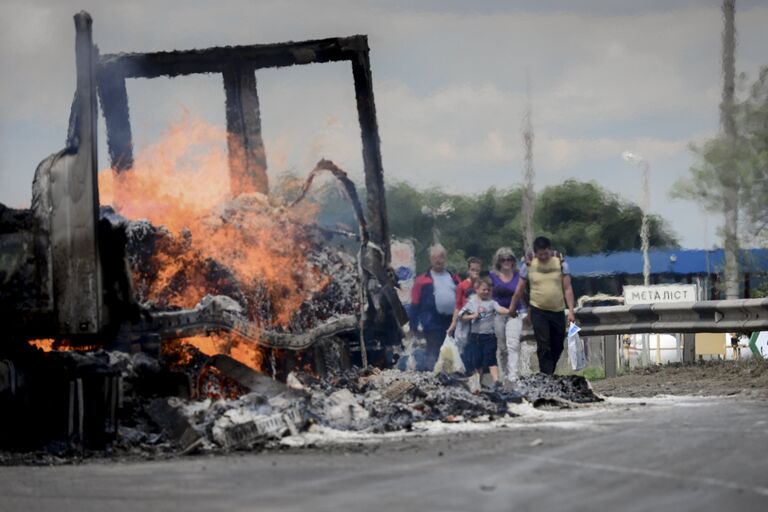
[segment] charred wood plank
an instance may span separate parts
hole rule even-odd
[[[260,111],[254,67],[250,65],[229,65],[223,72],[226,100],[227,137],[228,144],[231,190],[233,195],[254,192],[268,194],[267,164],[261,129]]]
[[[390,259],[389,234],[381,153],[369,57],[369,50],[366,37],[363,42],[365,46],[351,58],[359,122],[361,131],[363,159],[366,181],[369,227],[372,241],[384,251],[384,265],[388,266]]]
[[[207,365],[215,368],[227,377],[231,378],[251,392],[255,392],[265,396],[270,397],[280,394],[288,389],[286,385],[271,378],[271,377],[257,371],[238,361],[227,355],[219,354],[211,357],[208,362]]]
[[[229,65],[247,63],[257,69],[350,60],[360,51],[367,51],[367,37],[360,35],[346,37],[270,44],[217,47],[179,51],[140,53],[104,54],[99,63],[104,71],[128,78],[152,78],[162,76],[176,76],[201,73],[223,72]]]
[[[107,145],[110,156],[111,168],[119,172],[133,167],[133,150],[128,101],[125,78],[119,75],[104,72],[103,68],[99,67],[97,75],[99,97],[106,125],[107,137]]]

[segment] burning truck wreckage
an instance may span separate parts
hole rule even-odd
[[[467,378],[444,367],[442,372],[413,372],[413,352],[403,348],[402,327],[408,319],[397,293],[397,279],[391,268],[383,174],[366,36],[185,51],[101,55],[91,39],[91,17],[83,11],[75,16],[77,83],[65,149],[45,159],[36,170],[31,209],[16,210],[0,205],[0,297],[3,331],[0,347],[0,450],[67,454],[121,450],[127,453],[183,453],[265,447],[310,432],[346,430],[376,433],[413,429],[426,422],[488,421],[513,415],[511,403],[558,404],[600,401],[582,377],[528,376],[515,385],[471,388]],[[255,74],[257,69],[336,61],[351,62],[362,139],[366,208],[358,198],[356,185],[330,160],[321,160],[289,200],[269,194]],[[227,155],[216,169],[224,179],[182,184],[204,195],[188,203],[167,195],[159,155],[133,153],[125,79],[181,76],[196,73],[221,73],[225,87]],[[357,217],[357,233],[319,227],[305,199],[315,177],[327,173],[340,183]],[[98,105],[104,115],[111,167],[98,173],[96,133]],[[197,142],[192,129],[181,127],[175,135],[188,146]],[[224,180],[225,193],[211,193]]]

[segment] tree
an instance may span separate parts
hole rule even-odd
[[[518,188],[499,191],[494,187],[476,196],[449,194],[436,188],[420,191],[406,183],[397,183],[387,187],[387,204],[391,232],[394,237],[414,239],[419,270],[428,267],[428,249],[433,240],[433,229],[439,234],[439,240],[449,251],[449,266],[463,270],[466,256],[472,255],[481,257],[487,264],[497,248],[508,244],[519,254],[522,250],[521,218],[522,190]],[[424,206],[434,211],[444,204],[451,205],[451,211],[443,215],[430,216],[423,213]]]
[[[745,192],[741,198],[741,204],[745,214],[745,219],[750,237],[758,239],[764,243],[766,239],[766,228],[768,228],[768,66],[762,68],[757,79],[751,87],[745,100],[738,105],[736,109],[737,121],[741,128],[741,134],[740,153],[745,162],[743,172],[744,176]]]
[[[640,229],[643,213],[637,205],[620,200],[617,196],[606,191],[594,182],[581,182],[569,180],[562,184],[545,188],[539,196],[536,213],[539,232],[550,238],[559,250],[573,256],[605,252],[636,250],[640,248]],[[650,246],[655,247],[677,247],[677,240],[662,219],[652,215],[649,220],[650,236]]]
[[[432,242],[433,227],[437,229],[442,244],[448,249],[450,267],[463,271],[465,256],[479,256],[489,265],[496,248],[509,245],[518,255],[523,255],[522,217],[523,187],[501,190],[491,188],[477,196],[449,194],[435,188],[421,191],[406,183],[397,183],[387,187],[387,203],[391,232],[394,237],[414,239],[417,255],[417,266],[420,271],[428,267],[427,251]],[[621,200],[595,183],[584,183],[570,180],[560,185],[545,188],[539,196],[535,215],[537,232],[551,238],[556,248],[571,256],[613,251],[634,250],[640,247],[639,231],[643,213],[638,206]],[[657,217],[651,217],[651,245],[657,247],[677,246],[677,241],[663,220]],[[421,212],[424,205],[434,209],[445,203],[451,204],[452,211],[444,216],[430,217]]]
[[[742,101],[737,101],[735,94],[735,0],[723,0],[724,24],[722,54],[723,88],[720,110],[721,133],[699,146],[693,145],[692,149],[697,157],[697,162],[690,170],[690,179],[678,181],[673,191],[673,196],[701,201],[704,208],[724,213],[724,223],[721,232],[725,254],[725,278],[726,298],[739,298],[738,252],[741,238],[762,238],[763,231],[768,224],[768,182],[768,74],[768,68],[763,68],[748,94]],[[742,73],[741,82],[747,78]]]
[[[448,249],[449,269],[464,271],[466,256],[478,256],[489,266],[493,255],[499,247],[508,246],[519,256],[523,256],[523,186],[504,189],[491,188],[476,195],[450,194],[438,188],[418,189],[406,182],[394,182],[387,185],[386,197],[391,237],[414,240],[418,270],[423,271],[429,266],[428,249],[435,237]],[[538,194],[534,226],[536,233],[550,237],[555,247],[569,256],[618,251],[638,250],[641,244],[639,234],[643,213],[640,207],[606,191],[596,183],[570,180],[559,185],[547,187]],[[326,227],[357,231],[352,209],[333,179],[324,186],[320,183],[308,199],[317,205],[317,222]],[[655,247],[678,247],[677,239],[662,218],[650,216],[650,246]],[[292,178],[278,184],[288,198],[296,196],[296,180]],[[360,197],[365,197],[365,190],[359,190]]]
[[[693,199],[701,203],[705,209],[726,213],[734,202],[727,194],[734,189],[737,193],[738,216],[741,220],[740,235],[744,238],[764,243],[768,224],[768,67],[762,67],[758,78],[748,89],[746,96],[740,101],[735,101],[732,107],[734,132],[730,135],[723,132],[699,145],[691,145],[698,161],[691,167],[689,178],[677,182],[672,193],[673,197]],[[733,236],[726,227],[722,232],[726,249]],[[742,74],[741,82],[747,78]]]

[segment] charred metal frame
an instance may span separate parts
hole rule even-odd
[[[75,15],[77,88],[72,108],[66,148],[43,162],[39,170],[49,181],[45,196],[37,199],[43,204],[44,215],[50,212],[46,228],[50,237],[50,257],[48,258],[52,280],[53,307],[57,331],[65,335],[86,336],[99,333],[105,324],[106,317],[103,305],[103,292],[102,273],[97,234],[99,207],[97,168],[97,110],[95,69],[98,61],[98,51],[92,43],[92,19],[86,12]]]
[[[100,57],[97,75],[99,94],[106,123],[108,145],[112,168],[119,172],[130,169],[133,164],[132,140],[126,84],[126,78],[142,78],[171,77],[203,73],[220,73],[223,77],[226,96],[226,112],[231,183],[233,192],[268,192],[265,151],[261,131],[260,111],[255,73],[259,69],[344,61],[351,63],[362,142],[363,161],[366,180],[368,216],[372,242],[386,252],[385,264],[389,263],[389,238],[379,134],[375,107],[367,37],[362,34],[349,37],[271,44],[226,47],[164,52],[107,54]]]
[[[120,310],[130,305],[104,299],[114,283],[109,282],[109,255],[100,253],[100,244],[110,244],[108,239],[100,240],[96,126],[99,98],[105,118],[111,165],[116,172],[128,172],[134,164],[126,82],[126,78],[148,78],[217,72],[222,74],[225,89],[231,186],[234,194],[245,192],[268,192],[255,71],[264,68],[339,61],[351,61],[361,134],[367,194],[368,217],[364,256],[373,251],[380,255],[376,258],[366,257],[362,265],[367,275],[374,276],[385,295],[390,285],[386,271],[390,258],[382,163],[370,68],[368,41],[365,36],[274,44],[213,48],[184,51],[100,55],[92,40],[92,18],[85,11],[75,14],[77,86],[70,117],[66,148],[43,161],[36,172],[34,213],[40,224],[40,233],[50,238],[50,245],[38,256],[49,277],[51,301],[39,313],[40,322],[21,322],[19,327],[27,336],[33,333],[88,342],[106,334],[111,337],[123,322]],[[275,345],[311,345],[314,340],[349,328],[350,318],[294,341],[279,338],[269,342]],[[134,328],[120,328],[124,337],[131,338],[132,330],[153,327],[135,318],[128,323]],[[202,316],[199,310],[188,311],[191,317]],[[362,288],[372,292],[365,277]],[[172,332],[175,326],[165,325]]]

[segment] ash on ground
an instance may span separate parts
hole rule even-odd
[[[140,453],[155,451],[181,453],[260,449],[278,446],[281,438],[319,429],[376,433],[411,430],[418,422],[441,422],[488,421],[515,415],[510,410],[511,405],[527,401],[536,406],[570,407],[575,404],[601,401],[583,377],[537,375],[526,377],[514,384],[479,386],[469,378],[456,374],[355,368],[322,378],[299,370],[290,373],[285,384],[225,356],[198,357],[188,363],[187,370],[197,383],[198,398],[160,397],[146,394],[148,374],[162,371],[140,355],[123,357],[126,389],[134,395],[126,398],[128,417],[120,429],[117,444],[120,449]]]

